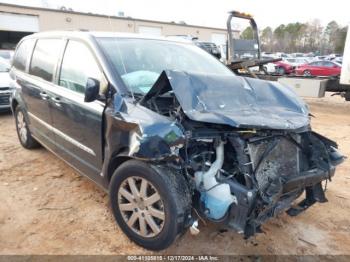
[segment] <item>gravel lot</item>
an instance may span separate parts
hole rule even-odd
[[[19,144],[15,130],[14,120],[10,114],[1,113],[0,121],[0,254],[153,254],[133,244],[121,231],[115,223],[110,210],[107,194],[86,178],[80,175],[51,153],[43,148],[32,151],[25,150]],[[163,253],[172,254],[335,254],[350,254],[350,161],[346,160],[338,169],[332,182],[328,184],[327,193],[328,203],[315,205],[306,212],[293,219],[284,214],[262,226],[265,232],[245,241],[240,234],[232,232],[220,232],[218,227],[200,225],[201,233],[197,236],[192,236],[188,233]],[[343,154],[350,156],[350,102],[345,102],[338,97],[329,97],[321,99],[307,99],[314,117],[312,121],[315,130],[337,141]]]

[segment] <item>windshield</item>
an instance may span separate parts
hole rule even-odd
[[[140,39],[110,38],[98,38],[98,42],[115,69],[120,75],[124,83],[131,92],[142,95],[147,93],[164,70],[170,70],[183,71],[191,73],[198,73],[224,75],[230,75],[234,74],[230,70],[214,57],[193,44],[180,43],[160,40]]]

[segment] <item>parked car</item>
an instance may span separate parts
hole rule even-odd
[[[9,102],[10,94],[10,85],[11,79],[9,75],[10,66],[7,60],[0,57],[0,111],[5,111],[10,110],[10,100]]]
[[[219,59],[221,58],[221,54],[220,50],[216,45],[216,44],[211,42],[207,42],[195,41],[195,45],[196,45],[204,50],[215,57]]]
[[[276,64],[272,63],[266,63],[268,64],[264,64],[263,66],[265,70],[269,73],[276,73],[276,68],[277,68]]]
[[[13,50],[2,49],[1,51],[0,49],[0,57],[10,62],[13,56],[14,52]]]
[[[268,63],[263,65],[263,69],[266,70],[267,73],[272,74],[276,73],[276,65],[273,63]],[[260,66],[257,66],[253,67],[248,68],[253,72],[257,72],[261,71],[259,67]]]
[[[316,61],[308,64],[302,65],[296,68],[295,71],[297,75],[312,76],[339,76],[341,72],[341,64],[331,61]]]
[[[332,60],[332,61],[337,63],[341,65],[342,65],[343,61],[343,57],[336,57],[336,58]]]
[[[274,63],[276,66],[276,72],[281,75],[288,74],[290,74],[294,72],[294,70],[293,66],[288,63],[287,63],[283,61],[277,61],[279,62],[274,62]]]
[[[268,63],[263,65],[264,70],[266,70],[266,72],[271,74],[276,73],[276,65],[273,63]],[[250,70],[254,72],[259,72],[260,70],[259,66],[254,66],[256,67],[250,67]],[[264,55],[266,56],[261,56],[261,60],[267,60],[274,59],[276,58],[268,56]]]
[[[329,60],[332,60],[339,57],[343,57],[342,56],[341,54],[330,54],[328,57]]]
[[[302,57],[306,54],[302,53],[293,53],[292,52],[291,57]]]
[[[316,56],[315,59],[318,60],[326,60],[327,56]]]
[[[308,59],[302,57],[298,57],[296,58],[287,58],[283,59],[283,61],[289,64],[295,68],[298,66],[306,64],[310,62]]]
[[[279,55],[271,52],[262,52],[261,55],[262,58],[266,57],[271,58],[278,58],[281,56],[277,56]]]
[[[219,59],[221,59],[222,55],[222,53],[220,49],[216,44],[211,42],[207,42],[199,41],[198,38],[191,35],[169,35],[167,36],[168,40],[170,40],[183,39],[191,41],[196,45],[210,54]]]
[[[24,148],[30,149],[43,145],[109,193],[113,214],[121,229],[131,240],[148,249],[157,250],[167,247],[189,227],[193,233],[198,233],[198,218],[230,227],[248,237],[258,232],[261,224],[270,218],[286,210],[289,215],[295,216],[316,202],[326,202],[321,182],[334,176],[335,167],[343,161],[343,156],[338,152],[336,143],[311,130],[308,107],[298,96],[281,83],[249,78],[238,77],[218,60],[191,43],[164,39],[154,39],[132,34],[77,32],[38,33],[25,37],[18,45],[10,75],[16,79],[11,100],[19,141]],[[306,190],[306,199],[295,207],[291,206]]]

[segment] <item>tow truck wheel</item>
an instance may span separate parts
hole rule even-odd
[[[346,101],[350,101],[350,91],[347,91],[345,94],[345,99]]]
[[[172,244],[178,235],[184,231],[187,218],[191,210],[190,199],[190,195],[185,178],[180,174],[176,174],[165,168],[154,167],[143,162],[134,160],[129,160],[116,169],[111,180],[109,190],[111,203],[114,216],[120,227],[127,236],[138,245],[151,250],[161,250],[166,248]]]

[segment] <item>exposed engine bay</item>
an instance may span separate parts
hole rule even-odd
[[[252,131],[251,133],[224,133],[222,137],[208,138],[197,138],[191,139],[188,147],[188,165],[187,172],[195,182],[195,189],[198,194],[198,210],[208,219],[215,222],[224,222],[234,229],[248,237],[258,231],[261,224],[271,217],[273,217],[286,210],[292,216],[296,215],[316,202],[327,202],[321,183],[324,179],[329,181],[334,174],[334,167],[342,158],[334,149],[334,144],[330,143],[326,144],[319,135],[311,132],[305,132],[298,134],[259,132]],[[296,206],[292,206],[294,201],[306,190],[306,198]]]
[[[258,101],[247,108],[234,108],[227,102],[234,97],[226,99],[214,98],[216,104],[197,90],[206,90],[205,81],[201,82],[199,89],[193,88],[191,97],[178,91],[190,87],[185,85],[187,81],[173,82],[179,73],[165,73],[164,71],[151,90],[139,100],[138,104],[170,120],[171,128],[162,135],[161,128],[152,134],[141,134],[133,156],[151,161],[158,165],[165,166],[185,176],[192,193],[192,207],[196,210],[196,214],[215,223],[222,223],[248,237],[260,231],[260,226],[267,220],[285,211],[293,217],[317,202],[326,202],[323,181],[331,180],[335,171],[335,166],[341,163],[344,158],[337,150],[336,143],[312,131],[309,124],[309,116],[305,105],[296,100],[286,98],[278,86],[275,92],[280,99],[270,96],[269,106],[251,89],[243,87],[249,96]],[[158,153],[152,157],[144,154],[151,146]],[[191,214],[188,222],[189,226],[193,223],[195,215]],[[294,202],[305,192],[305,198],[298,203]],[[243,102],[251,101],[245,97]],[[275,104],[281,101],[283,106]],[[245,95],[238,95],[242,100]],[[220,115],[220,107],[224,112]],[[193,83],[195,78],[188,80]],[[260,103],[262,110],[258,109]],[[148,130],[146,126],[143,132]],[[242,115],[237,114],[241,111]]]

